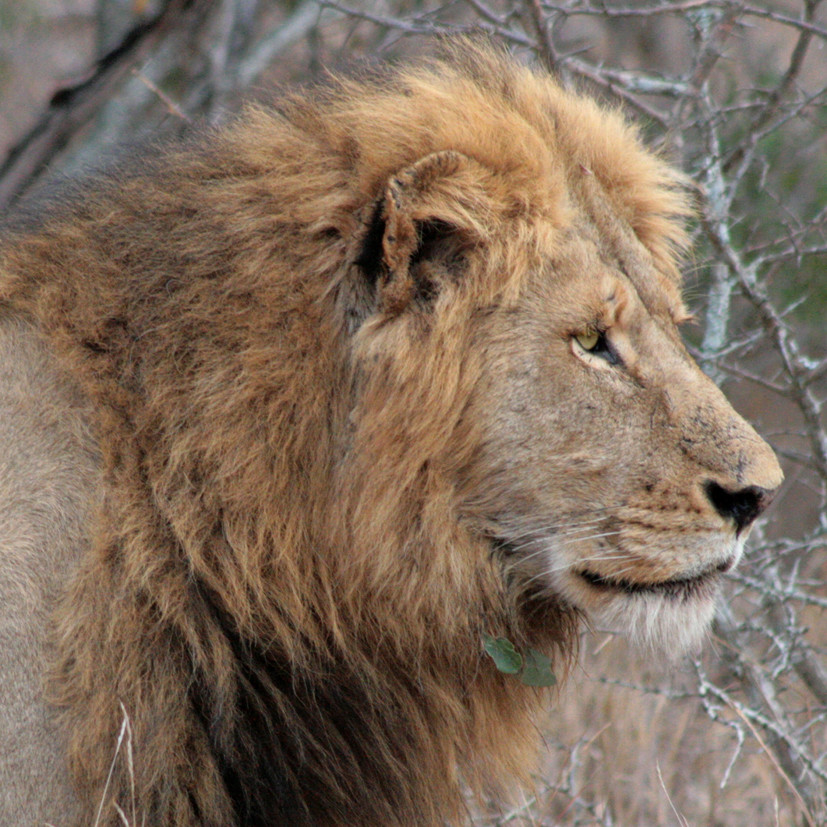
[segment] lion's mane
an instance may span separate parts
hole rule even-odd
[[[92,546],[59,612],[59,660],[52,685],[71,739],[72,774],[91,814],[105,791],[104,824],[119,824],[113,802],[149,825],[437,824],[463,816],[463,784],[480,791],[502,779],[525,777],[536,756],[536,723],[546,695],[496,671],[480,643],[486,633],[552,653],[561,668],[575,647],[576,614],[506,571],[497,547],[458,517],[458,503],[475,482],[462,474],[480,436],[466,414],[481,358],[470,319],[515,294],[538,249],[569,225],[571,180],[591,175],[652,255],[665,279],[673,277],[684,206],[670,169],[644,150],[622,118],[483,47],[465,44],[442,58],[395,71],[337,80],[286,98],[276,108],[250,107],[230,125],[120,164],[55,200],[26,232],[6,235],[0,300],[34,317],[60,358],[95,404],[106,481]],[[435,251],[447,272],[461,259],[470,285],[458,305],[434,317],[434,287],[403,272]],[[381,231],[408,197],[414,222],[399,220],[400,261],[383,246]],[[105,784],[123,720],[129,720],[129,761],[123,747]],[[439,159],[413,182],[399,172],[436,153]]]

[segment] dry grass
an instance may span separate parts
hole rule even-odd
[[[725,722],[740,720],[736,709],[721,709],[719,722],[711,720],[699,697],[697,675],[691,658],[671,665],[666,658],[632,649],[624,640],[597,633],[584,636],[582,659],[561,693],[545,734],[548,760],[545,770],[537,777],[535,790],[521,804],[493,808],[475,819],[476,826],[540,827],[540,825],[650,827],[654,825],[702,825],[706,827],[755,827],[759,825],[790,827],[811,823],[795,791],[771,751],[755,737],[741,741],[736,730]],[[720,644],[711,639],[700,661],[714,661]]]

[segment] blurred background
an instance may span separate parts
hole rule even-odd
[[[526,62],[543,65],[563,80],[625,109],[651,143],[696,180],[695,251],[686,272],[687,297],[698,321],[686,335],[695,357],[780,453],[787,479],[764,522],[753,533],[748,559],[729,580],[713,633],[702,655],[673,664],[631,649],[600,628],[583,633],[582,660],[562,690],[546,730],[547,761],[532,790],[513,801],[471,811],[475,825],[723,825],[827,825],[827,371],[827,3],[820,0],[620,0],[453,0],[14,0],[0,0],[0,210],[7,211],[27,191],[56,173],[73,174],[132,142],[183,133],[195,122],[217,122],[231,115],[245,99],[271,100],[285,83],[301,83],[360,61],[395,60],[431,49],[435,35],[483,29]]]

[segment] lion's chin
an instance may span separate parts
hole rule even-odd
[[[563,589],[573,598],[572,602],[586,614],[593,628],[622,634],[634,644],[675,658],[696,651],[704,640],[714,615],[716,599],[720,588],[722,573],[730,568],[730,564],[721,564],[699,574],[657,583],[639,583],[597,575],[587,571],[570,571]]]
[[[662,594],[645,591],[630,594],[620,593],[605,598],[585,611],[593,627],[623,634],[634,644],[675,658],[697,651],[704,640],[715,613],[715,606],[718,584],[710,581],[702,588],[694,589],[690,598],[677,600]]]

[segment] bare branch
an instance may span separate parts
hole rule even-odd
[[[61,89],[53,95],[47,110],[34,127],[12,148],[0,169],[0,210],[7,209],[34,181],[47,163],[68,141],[71,136],[92,117],[109,98],[122,79],[142,56],[157,42],[184,12],[198,13],[201,7],[207,5],[204,0],[169,0],[155,17],[138,25],[126,34],[122,42],[98,61],[90,77],[75,85]]]

